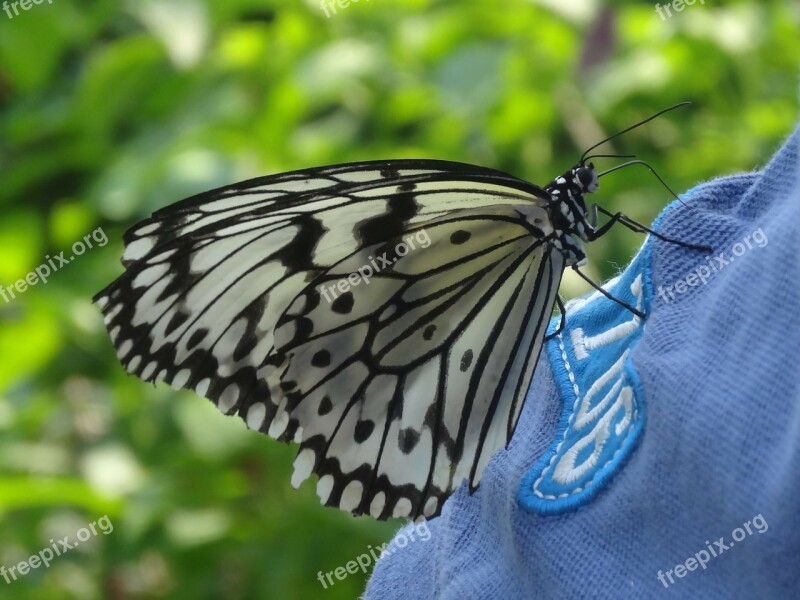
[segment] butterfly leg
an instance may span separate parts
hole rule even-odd
[[[556,330],[551,334],[545,336],[545,341],[548,341],[558,336],[563,330],[565,326],[566,319],[566,315],[564,305],[560,295],[556,295],[556,303],[559,309],[560,315],[559,324]]]
[[[659,239],[666,242],[671,243],[687,248],[707,252],[713,251],[711,247],[703,245],[697,245],[670,238],[659,233],[632,219],[621,212],[613,213],[597,204],[592,204],[590,211],[590,221],[592,228],[587,237],[592,241],[604,235],[612,226],[618,222],[633,231],[640,233],[648,233]],[[599,227],[595,227],[597,222],[597,215],[598,211],[610,217],[609,221]]]
[[[641,311],[627,303],[615,297],[610,293],[592,280],[580,270],[577,265],[573,265],[572,268],[578,275],[590,284],[594,288],[609,299],[617,303],[628,310],[635,315],[643,319],[647,316]]]

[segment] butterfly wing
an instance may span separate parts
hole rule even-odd
[[[474,488],[489,457],[509,440],[534,366],[563,266],[560,254],[546,242],[550,224],[542,207],[548,195],[537,187],[497,171],[442,161],[380,161],[301,171],[249,181],[194,197],[161,210],[126,234],[125,274],[96,296],[118,356],[128,372],[148,381],[162,380],[210,398],[225,414],[239,414],[249,426],[279,439],[301,442],[293,483],[297,484],[313,471],[321,475],[317,490],[325,503],[358,513],[369,512],[380,518],[437,514],[445,497],[466,477]],[[321,285],[345,278],[406,237],[430,234],[431,245],[401,258],[343,299],[321,300]]]
[[[435,516],[443,502],[465,478],[474,489],[490,457],[509,441],[527,391],[563,269],[562,255],[529,229],[526,220],[501,206],[491,210],[461,211],[407,232],[410,237],[423,232],[431,244],[395,259],[388,244],[362,250],[320,276],[295,301],[275,329],[275,355],[281,358],[263,369],[274,399],[284,392],[268,433],[301,442],[292,483],[297,485],[313,471],[320,476],[316,490],[324,503],[360,514],[369,513],[378,518]],[[367,279],[348,278],[386,251],[392,264]],[[340,282],[358,281],[331,301]]]

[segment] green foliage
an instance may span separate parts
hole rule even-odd
[[[319,507],[312,482],[295,492],[289,486],[293,450],[248,431],[237,419],[220,416],[209,402],[159,384],[155,389],[123,374],[90,297],[119,274],[122,231],[154,210],[194,193],[253,176],[303,167],[365,159],[397,157],[443,158],[492,166],[542,184],[571,166],[585,146],[672,103],[690,99],[695,104],[611,143],[606,149],[639,154],[679,192],[711,177],[759,167],[794,126],[797,108],[798,7],[785,2],[699,2],[663,21],[649,2],[616,2],[363,0],[326,17],[316,0],[77,2],[55,0],[35,5],[11,19],[0,11],[0,285],[5,288],[100,226],[109,238],[7,303],[0,297],[0,565],[11,566],[107,514],[115,528],[10,584],[0,579],[0,597],[18,599],[121,598],[355,598],[366,580],[359,572],[323,591],[316,573],[331,571],[389,538],[400,523],[381,524]],[[597,201],[649,223],[671,198],[646,170],[634,168],[605,177]],[[643,238],[620,230],[591,246],[591,273],[603,279],[627,262]],[[585,290],[567,276],[567,295]]]

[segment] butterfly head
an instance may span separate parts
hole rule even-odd
[[[596,192],[599,186],[598,177],[593,163],[589,162],[590,163],[580,163],[571,169],[572,178],[574,183],[582,189],[583,193],[592,193]]]

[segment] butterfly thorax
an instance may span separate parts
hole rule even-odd
[[[554,228],[558,236],[560,244],[569,264],[577,263],[585,258],[581,248],[580,241],[589,242],[586,217],[587,212],[585,195],[594,192],[598,189],[598,180],[593,164],[578,163],[568,171],[557,177],[545,187],[551,198],[549,210]]]

